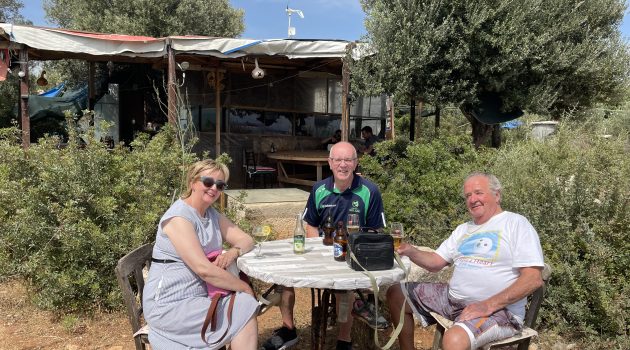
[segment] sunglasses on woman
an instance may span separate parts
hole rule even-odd
[[[214,185],[216,185],[217,190],[222,191],[228,187],[225,181],[221,180],[215,180],[214,178],[205,176],[201,176],[199,179],[203,184],[205,187],[209,188],[213,186]]]

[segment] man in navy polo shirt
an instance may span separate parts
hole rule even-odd
[[[364,178],[355,174],[355,170],[358,164],[357,153],[353,145],[347,142],[338,142],[331,148],[328,163],[334,175],[318,182],[314,185],[309,197],[303,218],[307,222],[306,231],[307,237],[319,237],[319,228],[329,213],[329,211],[335,222],[341,221],[345,223],[348,213],[358,213],[360,220],[360,226],[364,228],[380,228],[385,227],[385,220],[381,195],[376,185]],[[295,301],[295,293],[293,288],[284,287],[282,294],[281,310],[283,326],[275,331],[271,338],[262,345],[265,350],[285,349],[297,343],[297,335],[295,329],[293,317],[293,309]],[[348,317],[346,323],[340,323],[336,350],[342,350],[351,349],[351,337],[352,317]],[[331,258],[331,263],[335,262]]]

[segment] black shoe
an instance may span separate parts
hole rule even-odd
[[[337,340],[336,346],[336,350],[352,350],[352,344],[353,343],[340,340]]]
[[[261,350],[282,350],[287,349],[292,346],[296,344],[298,340],[297,334],[295,329],[290,329],[284,326],[280,328],[275,330],[270,338],[262,345]]]

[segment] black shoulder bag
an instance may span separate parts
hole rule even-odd
[[[346,257],[346,261],[351,268],[356,271],[375,271],[393,269],[394,255],[393,240],[391,235],[379,233],[373,229],[366,229],[362,228],[362,231],[350,234],[348,238],[348,253]],[[356,257],[356,261],[350,258],[350,251]]]

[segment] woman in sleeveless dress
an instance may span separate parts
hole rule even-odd
[[[250,285],[225,269],[235,263],[238,257],[253,248],[253,239],[211,206],[219,197],[230,175],[227,167],[212,160],[203,160],[191,165],[187,175],[187,189],[183,196],[168,209],[159,222],[149,275],[144,289],[143,300],[144,316],[150,327],[149,338],[152,349],[218,349],[229,343],[232,350],[257,350],[257,323],[256,319],[258,304]],[[207,330],[203,339],[201,330],[210,305],[206,283],[235,293],[219,300],[216,313],[216,331]],[[224,252],[211,263],[206,256],[209,252],[223,249],[223,242],[229,243],[232,248]],[[229,298],[236,298],[233,307],[231,324],[227,320]]]

